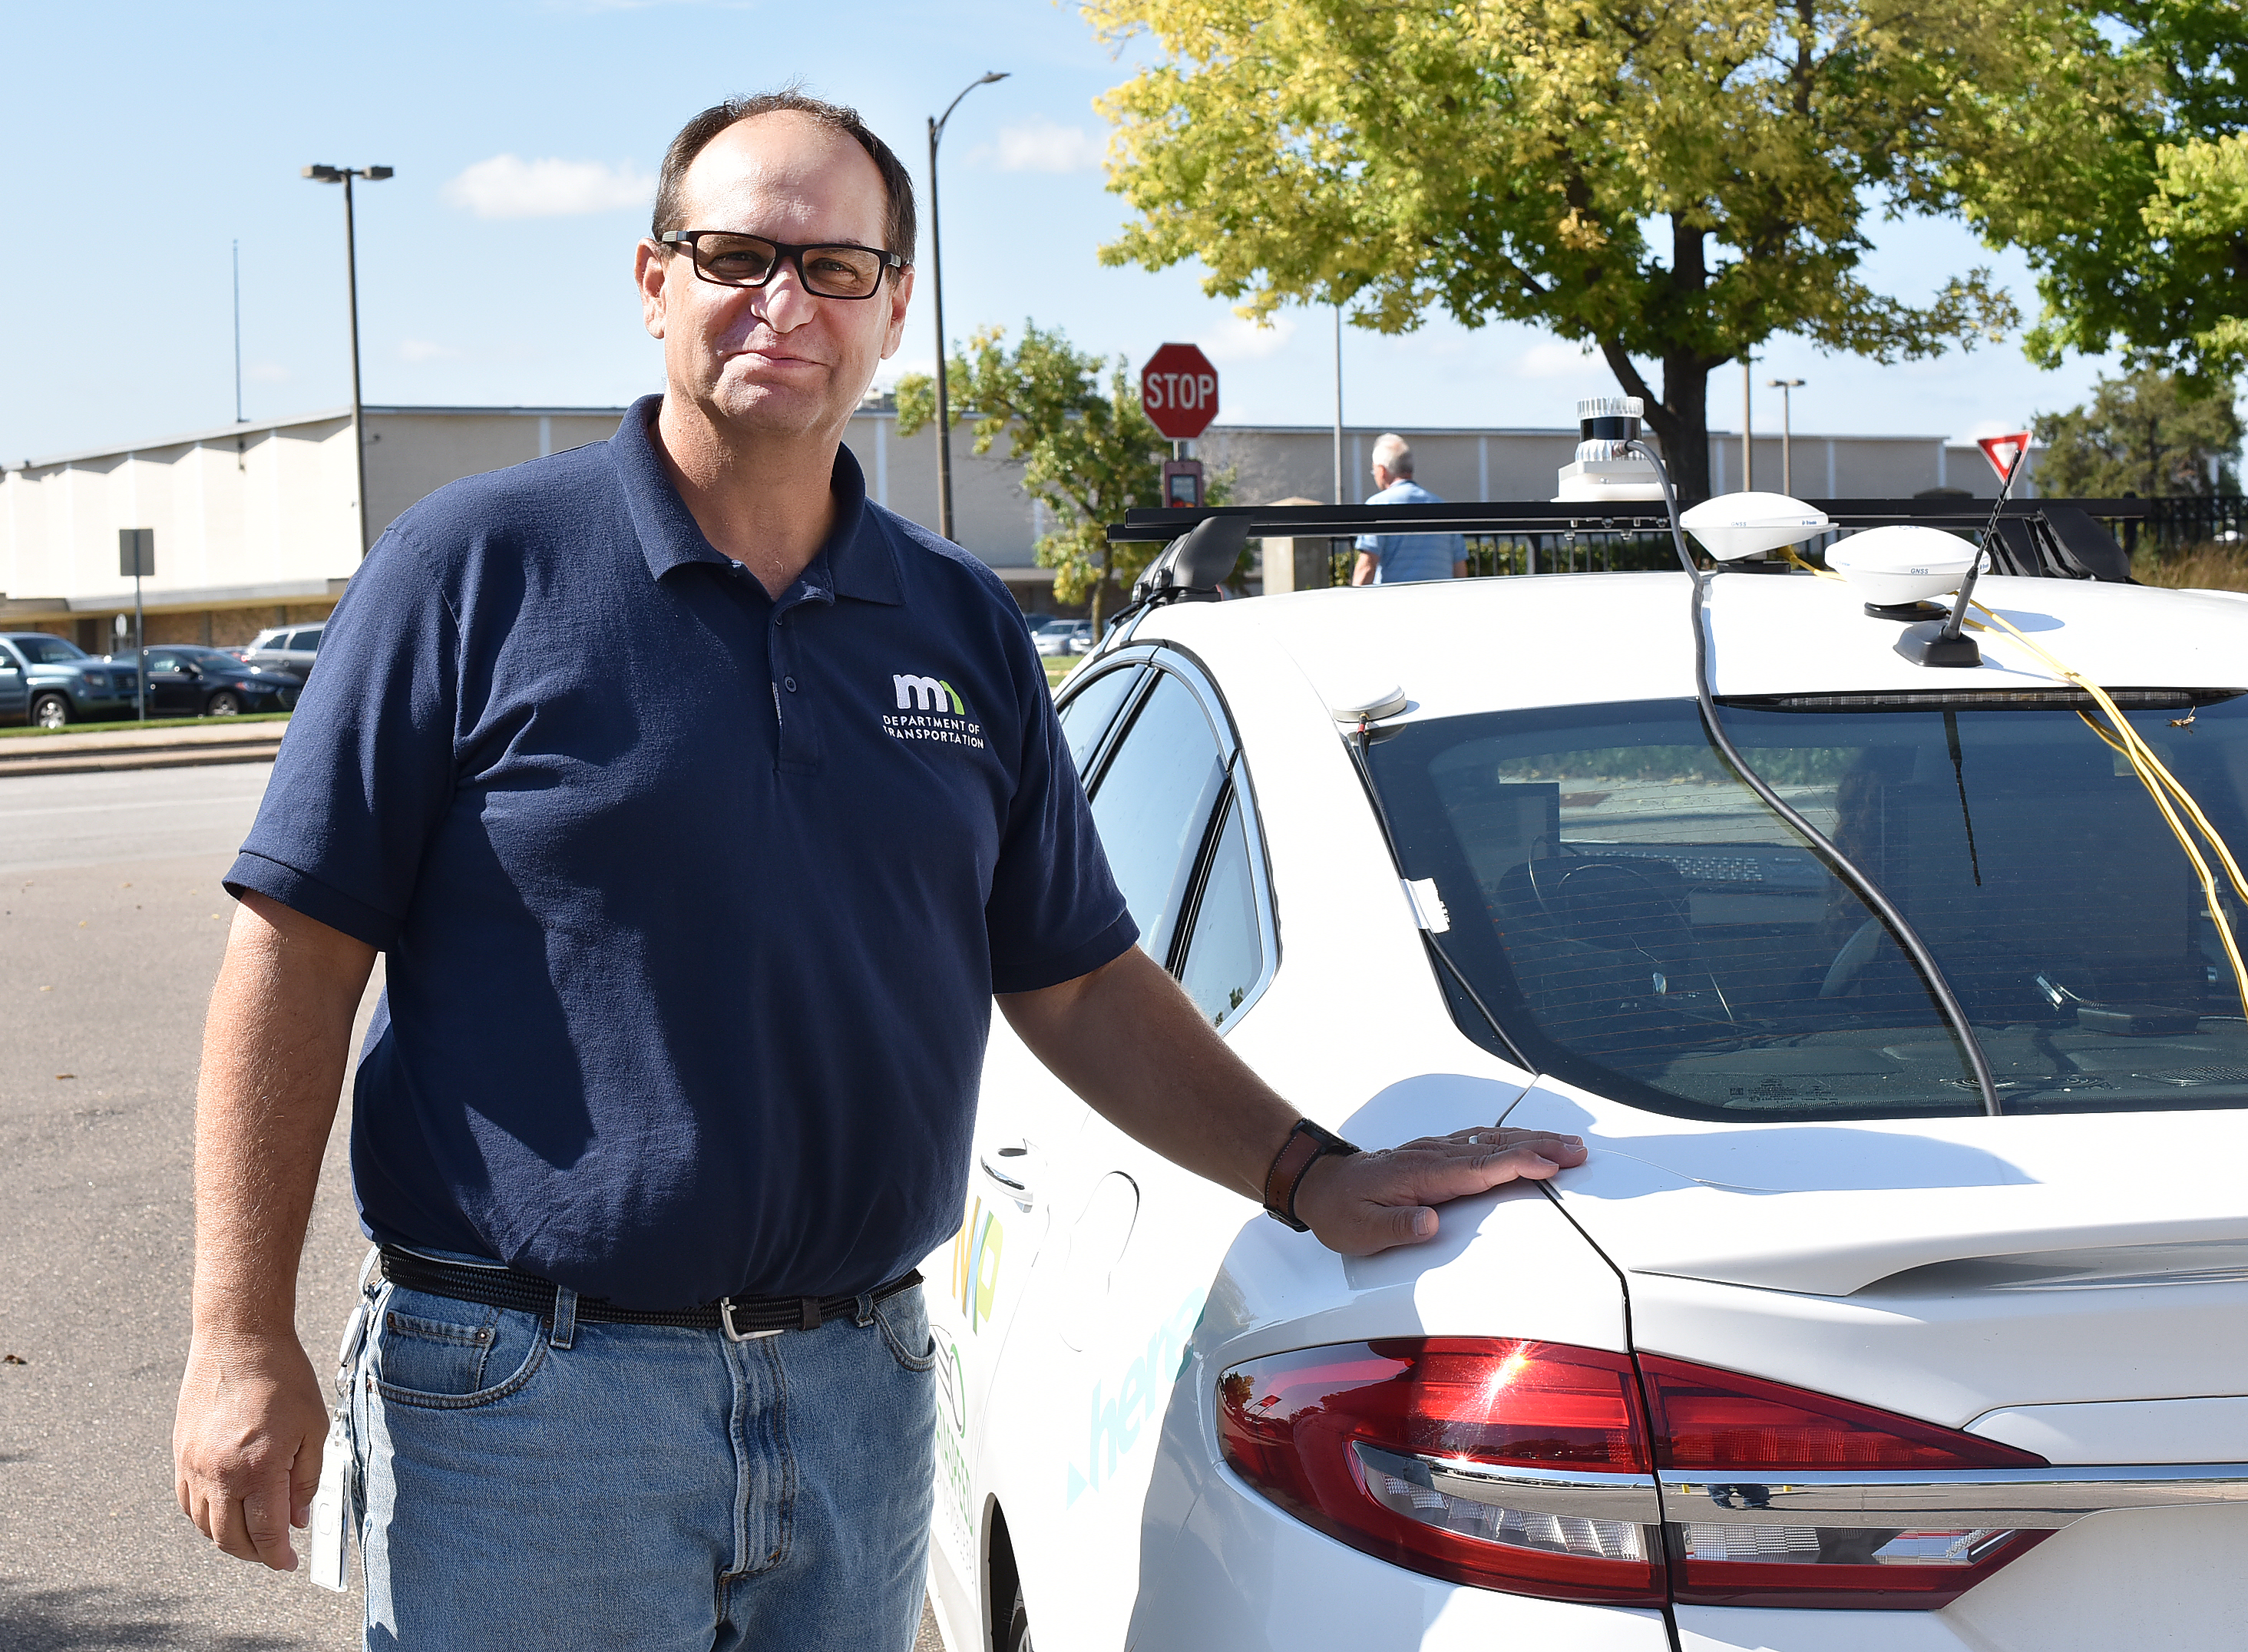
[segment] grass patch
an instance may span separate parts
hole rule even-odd
[[[2193,588],[2248,592],[2248,552],[2238,546],[2210,544],[2162,554],[2159,559],[2150,551],[2142,550],[2133,559],[2132,575],[2143,584],[2170,588]]]
[[[239,714],[229,716],[210,716],[151,719],[144,723],[132,718],[72,723],[53,730],[32,726],[0,730],[0,738],[24,737],[99,733],[135,733],[155,730],[286,722],[291,714],[288,712],[260,714]]]
[[[1055,688],[1082,659],[1081,655],[1050,656],[1041,658],[1049,688]]]

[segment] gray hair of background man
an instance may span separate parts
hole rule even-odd
[[[912,178],[888,146],[867,126],[855,110],[810,96],[793,83],[777,91],[733,99],[706,109],[689,120],[671,142],[661,162],[653,209],[651,235],[658,238],[668,230],[696,228],[683,222],[681,193],[684,175],[702,150],[721,133],[741,121],[775,113],[798,113],[833,131],[849,135],[865,149],[883,178],[888,207],[883,234],[884,250],[900,254],[910,265],[915,255],[917,230]]]
[[[1402,436],[1393,433],[1386,433],[1376,439],[1372,450],[1372,463],[1396,476],[1409,477],[1414,475],[1414,461],[1411,448]]]

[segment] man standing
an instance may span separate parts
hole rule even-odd
[[[705,110],[672,143],[635,268],[648,330],[663,344],[667,389],[634,407],[612,441],[446,487],[395,522],[352,582],[230,886],[242,901],[211,1006],[199,1097],[195,1327],[175,1437],[181,1505],[226,1553],[287,1571],[321,1470],[326,1402],[291,1326],[297,1262],[357,1003],[380,950],[387,989],[356,1073],[352,1163],[363,1225],[381,1250],[346,1348],[343,1388],[371,1648],[906,1648],[920,1607],[932,1484],[932,1349],[914,1265],[956,1226],[992,995],[1031,1048],[1111,1119],[1186,1166],[1303,1220],[1330,1246],[1360,1254],[1433,1234],[1436,1203],[1582,1160],[1567,1139],[1508,1132],[1496,1151],[1449,1137],[1381,1154],[1343,1151],[1250,1074],[1144,952],[1100,851],[1035,654],[1004,587],[970,556],[871,504],[841,432],[906,319],[915,230],[908,175],[853,113],[787,92]]]
[[[1354,586],[1425,581],[1466,577],[1464,538],[1456,532],[1360,535],[1355,542],[1359,552],[1352,580]],[[1412,449],[1402,436],[1391,432],[1378,437],[1374,446],[1372,472],[1378,490],[1365,501],[1369,505],[1440,504],[1441,497],[1415,482]]]

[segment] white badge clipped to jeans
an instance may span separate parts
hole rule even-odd
[[[343,1528],[346,1477],[351,1450],[342,1407],[336,1408],[325,1443],[322,1469],[312,1511],[309,1579],[313,1585],[340,1593],[346,1588],[346,1565]]]
[[[368,1301],[364,1292],[368,1272],[362,1268],[361,1295],[346,1326],[339,1354],[337,1382],[338,1398],[323,1449],[323,1462],[311,1516],[311,1546],[307,1570],[310,1582],[331,1591],[342,1592],[346,1588],[346,1562],[344,1536],[345,1507],[353,1462],[347,1426],[351,1371],[358,1355],[360,1336],[369,1324]]]

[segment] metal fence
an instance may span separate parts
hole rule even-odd
[[[2213,543],[2240,546],[2248,530],[2248,498],[2238,496],[2160,497],[2148,501],[2148,515],[2144,523],[2126,519],[2109,525],[2128,555],[2147,549],[2159,556]]]
[[[1678,566],[1669,534],[1590,531],[1549,533],[1469,536],[1465,538],[1467,571],[1469,577],[1617,571],[1668,571]],[[1352,538],[1331,539],[1328,566],[1329,586],[1342,586],[1350,584],[1357,554]]]

